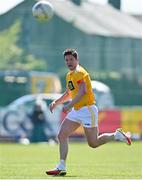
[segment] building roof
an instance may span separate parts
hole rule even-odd
[[[55,0],[56,1],[50,0],[49,0],[53,5],[55,9],[55,13],[63,19],[68,22],[73,24],[75,27],[88,34],[95,34],[99,35],[108,36],[127,37],[142,38],[142,23],[135,18],[128,14],[122,12],[116,9],[109,5],[104,5],[106,6],[95,4],[95,3],[83,1],[82,5],[80,6],[75,5],[75,4],[68,0],[63,2]]]
[[[116,9],[109,5],[99,5],[91,2],[83,1],[82,5],[80,6],[75,5],[72,1],[68,0],[63,1],[55,0],[47,0],[53,4],[55,10],[55,14],[61,18],[65,21],[72,24],[74,27],[80,30],[85,33],[90,34],[102,35],[103,36],[125,37],[142,38],[142,23],[134,17],[128,14],[122,12]],[[0,14],[3,14],[7,12],[14,7],[24,1],[25,0],[5,0],[0,2]],[[5,4],[9,4],[8,6]]]
[[[25,0],[2,0],[4,1],[0,1],[0,15],[7,13],[8,11],[15,7],[19,4],[23,2]]]

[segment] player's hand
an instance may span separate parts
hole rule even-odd
[[[70,104],[66,105],[63,107],[63,112],[66,113],[70,111],[72,107],[71,108]]]
[[[52,114],[53,112],[53,110],[56,106],[56,102],[54,100],[49,106],[49,108],[51,112]]]

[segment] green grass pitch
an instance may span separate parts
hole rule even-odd
[[[28,145],[12,144],[0,144],[0,179],[39,179],[37,180],[44,179],[104,179],[142,179],[142,142],[135,142],[130,146],[123,143],[109,143],[96,149],[90,149],[86,143],[70,143],[69,148],[69,153],[67,161],[67,175],[64,177],[58,177],[46,176],[45,171],[54,167],[58,161],[58,145],[53,146],[46,144],[32,144]]]

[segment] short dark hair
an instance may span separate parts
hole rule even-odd
[[[65,50],[63,53],[64,59],[66,55],[73,55],[77,60],[78,58],[78,54],[76,50],[74,49],[68,49],[70,48],[66,49]]]

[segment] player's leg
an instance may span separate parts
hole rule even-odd
[[[123,132],[122,130],[118,129],[113,133],[104,133],[99,136],[98,135],[98,127],[93,127],[91,128],[84,128],[84,130],[87,140],[89,146],[93,148],[99,147],[100,146],[108,142],[116,140],[123,141],[129,145],[131,145],[131,140],[128,134]]]
[[[66,160],[67,155],[68,151],[68,138],[80,125],[79,123],[72,121],[68,119],[66,119],[62,122],[61,126],[58,136],[59,143],[60,159]]]
[[[66,167],[65,162],[67,157],[68,151],[68,138],[80,125],[79,123],[72,121],[66,118],[62,123],[60,128],[58,136],[59,144],[60,160],[60,162],[55,169],[47,171],[46,173],[49,175],[66,175]]]
[[[88,106],[88,111],[85,107],[84,110],[83,117],[81,118],[85,118],[82,121],[84,128],[85,133],[89,146],[95,148],[106,143],[114,140],[118,140],[126,142],[129,146],[131,144],[131,140],[130,139],[126,133],[122,132],[122,130],[118,129],[113,133],[106,133],[99,135],[98,126],[98,111],[97,107],[93,105],[94,106]]]
[[[98,127],[94,127],[86,128],[84,126],[84,131],[87,139],[88,145],[93,148],[95,148],[106,143],[110,141],[113,141],[114,139],[114,133],[105,133],[99,136],[98,135]]]

